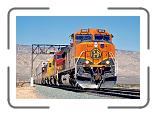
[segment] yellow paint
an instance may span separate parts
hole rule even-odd
[[[47,71],[46,77],[50,78],[54,73],[54,69],[53,58],[51,58],[48,60]]]

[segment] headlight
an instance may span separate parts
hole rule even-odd
[[[107,59],[106,64],[110,64],[110,61],[108,60]]]
[[[89,64],[89,61],[88,60],[84,63]]]
[[[96,42],[94,42],[94,47],[97,48],[98,47],[98,43]]]

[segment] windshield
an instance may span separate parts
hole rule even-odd
[[[108,35],[95,35],[95,41],[109,41],[110,40],[110,36]]]
[[[92,37],[92,35],[76,35],[76,41],[81,41],[79,42],[86,41],[91,41]]]

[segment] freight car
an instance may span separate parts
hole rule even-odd
[[[75,87],[88,88],[112,87],[113,87],[117,80],[116,72],[117,66],[115,51],[115,46],[112,41],[113,35],[106,31],[102,29],[82,29],[79,31],[74,33],[70,36],[71,40],[71,42],[69,46],[62,48],[58,51],[54,53],[53,57],[48,60],[40,65],[41,75],[37,74],[35,78],[35,82],[46,85],[70,85]]]

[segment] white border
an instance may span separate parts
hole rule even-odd
[[[120,10],[117,11],[113,10],[108,10],[103,8],[103,11],[98,11],[95,9],[91,9],[91,11],[89,12],[83,12],[84,9],[78,9],[80,10],[76,12],[76,14],[73,12],[64,12],[48,10],[47,11],[23,10],[15,10],[11,12],[10,19],[10,46],[11,48],[9,52],[10,56],[12,59],[9,66],[11,67],[10,76],[10,82],[11,80],[10,87],[10,96],[11,104],[15,106],[37,106],[42,105],[40,106],[48,105],[55,110],[60,110],[57,108],[69,109],[69,105],[70,106],[70,110],[77,110],[76,108],[80,108],[78,110],[82,110],[80,111],[86,110],[86,107],[90,109],[90,111],[98,113],[96,110],[107,108],[107,106],[136,106],[141,106],[145,104],[147,100],[147,63],[149,63],[145,60],[148,60],[147,45],[147,16],[146,12],[139,10],[124,10],[126,11]],[[136,100],[130,99],[50,99],[40,99],[42,100],[36,99],[16,99],[16,16],[140,16],[140,57],[144,57],[140,59],[140,83],[141,99],[134,99]],[[97,106],[91,106],[93,105],[99,105]]]

